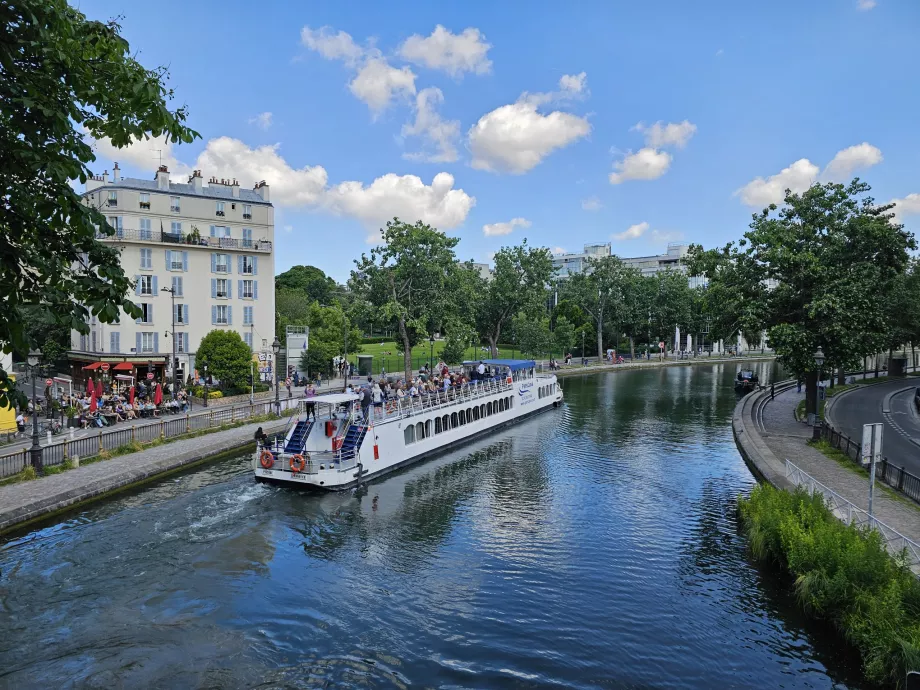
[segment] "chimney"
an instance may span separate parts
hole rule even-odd
[[[167,191],[169,190],[169,175],[167,166],[163,165],[160,165],[156,174],[157,189]]]
[[[190,182],[195,192],[200,194],[202,191],[203,179],[200,170],[194,170],[192,175],[190,179]]]
[[[119,182],[121,178],[120,171],[120,169],[117,162],[114,163],[113,176],[113,182]]]
[[[268,184],[263,180],[256,184],[254,188],[255,193],[261,197],[263,201],[268,202],[270,201],[270,189]]]
[[[109,183],[108,175],[108,171],[106,169],[102,175],[102,181],[105,185]]]
[[[234,178],[232,181],[232,185],[231,190],[233,198],[239,198],[239,193],[240,189],[239,182]]]

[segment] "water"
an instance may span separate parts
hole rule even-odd
[[[734,499],[755,484],[730,438],[736,366],[716,365],[565,378],[566,406],[378,482],[355,494],[310,495],[253,484],[246,457],[231,458],[96,505],[0,543],[0,687],[380,687],[809,687],[859,687],[858,665],[827,630],[800,617],[780,577],[751,565],[736,526]],[[773,380],[772,364],[761,364],[760,379]]]

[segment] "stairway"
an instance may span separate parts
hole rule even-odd
[[[313,425],[313,421],[298,421],[290,437],[285,444],[284,451],[288,453],[302,453],[304,449],[306,440]]]
[[[345,462],[353,460],[360,448],[369,427],[362,425],[353,424],[349,427],[343,440],[340,452],[340,462]]]

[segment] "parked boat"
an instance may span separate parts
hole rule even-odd
[[[356,393],[334,393],[305,398],[283,437],[268,444],[258,444],[253,460],[256,481],[311,487],[328,490],[343,490],[431,456],[446,448],[498,429],[530,415],[560,405],[564,396],[555,374],[537,373],[533,360],[482,360],[487,370],[485,377],[437,393],[391,400],[380,407],[372,408],[368,419],[364,420]],[[471,375],[479,361],[464,363],[464,370]]]
[[[747,392],[756,389],[758,385],[758,377],[756,373],[751,370],[742,370],[738,372],[735,382],[735,386],[736,390]]]

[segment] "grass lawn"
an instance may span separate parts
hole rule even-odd
[[[403,367],[403,357],[397,350],[396,341],[383,341],[371,344],[363,344],[360,354],[368,354],[373,356],[373,373],[379,373],[382,365],[388,372],[401,371]],[[426,341],[415,346],[412,351],[412,362],[415,369],[428,362],[430,351],[430,344]],[[465,359],[483,359],[490,358],[490,352],[478,348],[467,348],[464,355]],[[499,358],[522,358],[521,353],[515,349],[499,348]],[[436,341],[433,346],[435,364],[445,344],[445,341]],[[357,354],[350,354],[349,361],[357,363]]]

